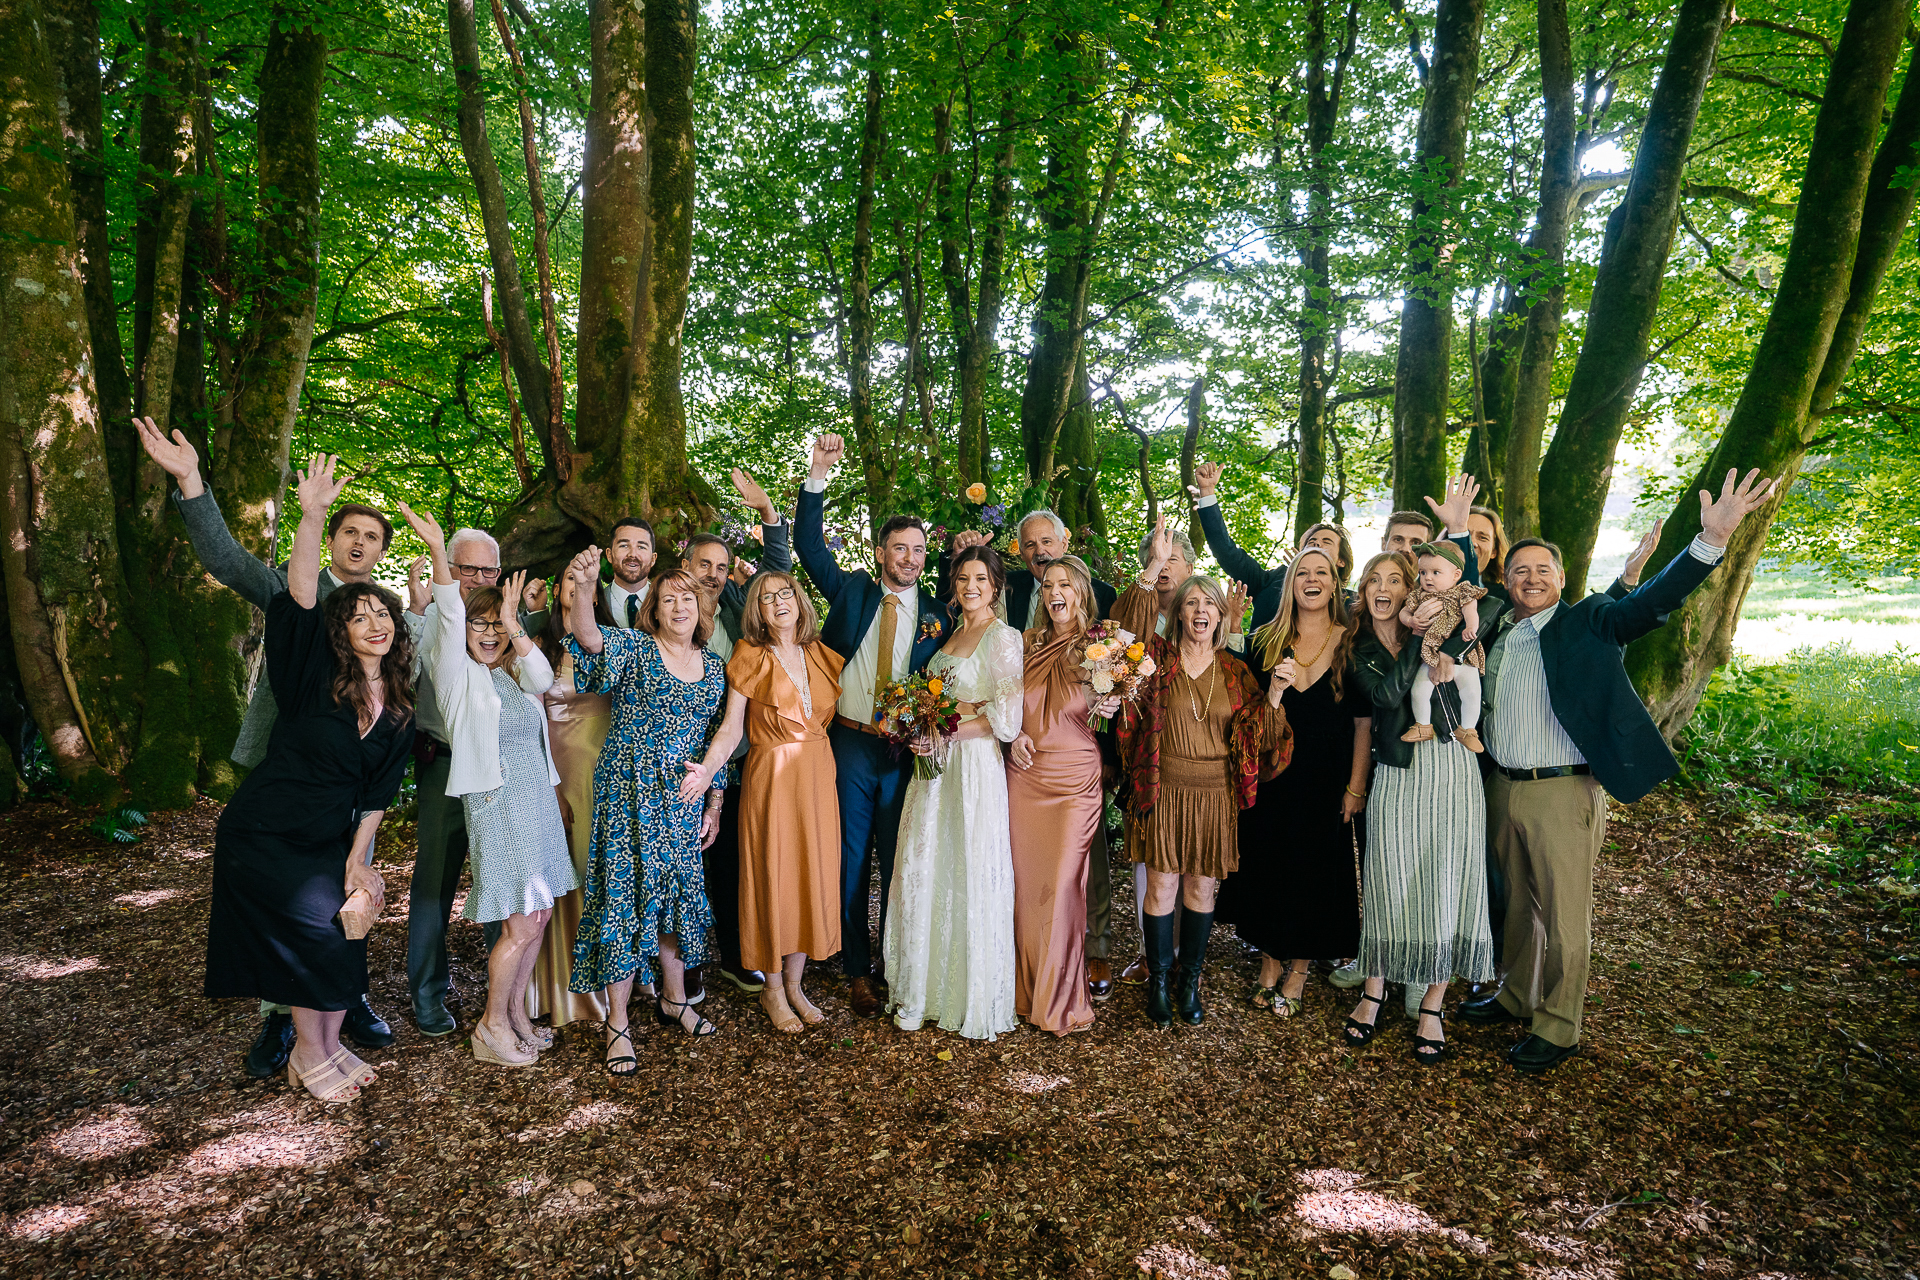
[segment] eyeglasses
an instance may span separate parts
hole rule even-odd
[[[498,578],[500,570],[497,566],[483,566],[455,563],[450,566],[462,578],[472,578],[477,577],[486,581],[492,581]]]
[[[794,588],[785,588],[776,590],[762,591],[761,600],[763,604],[771,602],[785,602],[793,600],[796,594]]]
[[[469,628],[480,633],[499,632],[504,633],[508,627],[503,620],[469,619],[468,624]]]

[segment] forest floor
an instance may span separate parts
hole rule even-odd
[[[755,1004],[718,984],[705,1008],[724,1032],[702,1044],[646,1023],[636,1079],[609,1079],[596,1033],[578,1028],[535,1069],[515,1072],[476,1064],[461,1037],[426,1041],[406,1019],[403,922],[388,916],[372,935],[373,1000],[400,1035],[365,1098],[334,1109],[240,1069],[258,1017],[252,1008],[199,995],[215,806],[160,817],[139,844],[108,848],[57,801],[0,814],[0,991],[0,1277],[861,1276],[1291,1277],[1500,1276],[1582,1280],[1668,1276],[1912,1278],[1920,1269],[1920,947],[1905,886],[1840,890],[1805,877],[1802,847],[1765,813],[1739,818],[1672,787],[1615,819],[1598,886],[1596,957],[1583,1052],[1544,1077],[1520,1077],[1502,1061],[1513,1029],[1450,1028],[1458,1056],[1437,1070],[1415,1064],[1396,992],[1374,1045],[1355,1055],[1337,1037],[1351,1000],[1315,977],[1303,1017],[1288,1024],[1247,1006],[1254,966],[1224,929],[1215,937],[1206,1026],[1157,1034],[1144,1020],[1140,988],[1121,987],[1091,1033],[1062,1040],[1025,1030],[987,1045],[852,1018],[840,979],[822,971],[809,984],[832,1021],[796,1039],[772,1033]],[[481,931],[461,921],[452,936],[468,1009],[483,989]],[[406,866],[382,868],[404,911]],[[381,842],[398,857],[406,830]]]

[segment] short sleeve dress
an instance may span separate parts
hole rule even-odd
[[[267,677],[279,710],[263,761],[245,779],[223,811],[217,825],[204,992],[210,998],[242,997],[322,1011],[343,1011],[367,993],[366,939],[348,940],[335,918],[345,899],[345,864],[361,814],[386,809],[399,789],[412,750],[413,717],[384,715],[362,736],[354,708],[335,704],[331,687],[337,669],[320,607],[304,608],[284,591],[268,602],[265,639]]]

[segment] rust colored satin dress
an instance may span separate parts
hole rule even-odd
[[[1007,767],[1007,785],[1015,888],[1014,917],[1016,947],[1015,1010],[1033,1026],[1061,1036],[1093,1026],[1094,1012],[1086,982],[1084,946],[1089,852],[1104,810],[1100,749],[1088,722],[1087,686],[1080,677],[1078,636],[1027,648],[1022,728],[1034,741],[1033,762],[1029,768]]]
[[[747,968],[777,975],[785,955],[802,952],[815,961],[837,954],[841,947],[841,834],[834,758],[827,731],[835,712],[844,660],[817,640],[805,648],[811,708],[804,707],[799,691],[771,651],[743,640],[737,643],[727,668],[729,687],[748,699],[744,725],[750,746],[742,772],[739,818],[741,963]]]
[[[611,725],[611,695],[575,692],[573,656],[563,652],[554,683],[543,697],[555,769],[561,777],[560,791],[573,815],[568,842],[576,874],[584,885],[593,820],[595,766]],[[555,1028],[573,1021],[602,1021],[606,1013],[600,996],[569,991],[574,943],[582,909],[583,889],[576,889],[556,899],[545,931],[527,993],[528,1014],[532,1019],[550,1013]]]

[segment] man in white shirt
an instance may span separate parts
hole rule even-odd
[[[951,632],[949,611],[918,586],[928,554],[924,525],[915,517],[893,515],[879,529],[876,573],[841,570],[827,546],[824,527],[824,493],[829,475],[845,452],[841,437],[826,433],[815,442],[811,470],[797,503],[794,550],[811,580],[829,602],[820,639],[846,660],[830,739],[835,756],[842,833],[842,963],[852,987],[850,1003],[857,1017],[876,1017],[885,1007],[882,985],[873,971],[868,881],[877,868],[881,895],[880,929],[884,930],[901,810],[914,757],[902,751],[897,757],[873,724],[876,687],[921,669]]]
[[[628,515],[616,521],[612,528],[606,554],[613,576],[604,588],[604,598],[615,625],[630,628],[637,625],[638,611],[650,588],[649,578],[657,560],[654,530],[645,519]]]

